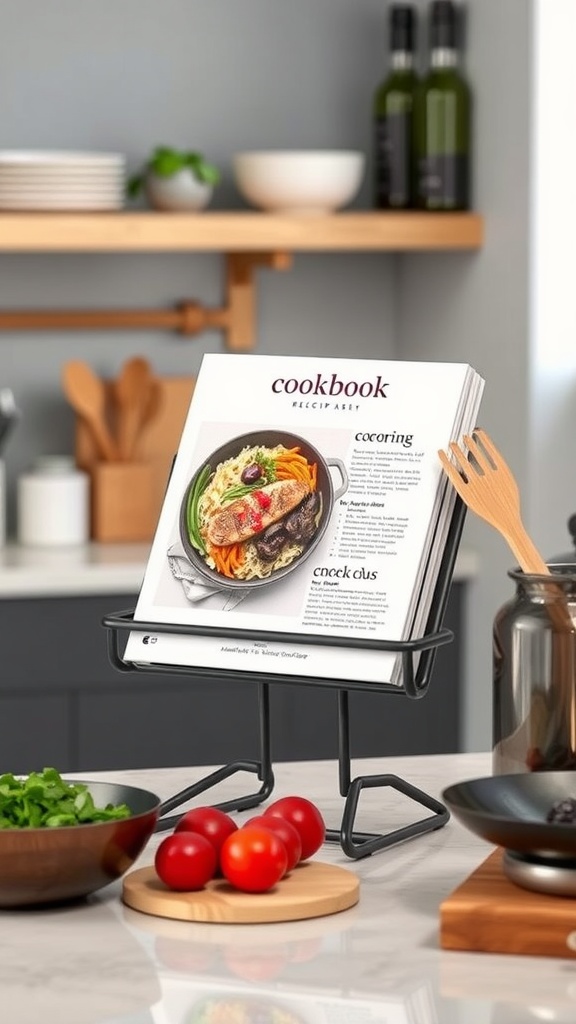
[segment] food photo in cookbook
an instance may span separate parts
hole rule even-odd
[[[307,1019],[300,1014],[295,1013],[281,1001],[263,997],[246,996],[242,993],[225,995],[215,993],[215,995],[204,998],[190,1008],[189,1014],[185,1019],[184,1024],[255,1024],[308,1024]]]
[[[192,564],[206,579],[231,587],[259,586],[282,578],[312,552],[324,534],[336,502],[349,486],[347,472],[341,459],[325,459],[309,441],[285,431],[255,431],[232,439],[214,452],[193,475],[182,500],[180,516],[180,531],[182,544]],[[340,484],[334,488],[331,467],[336,467],[340,475]]]

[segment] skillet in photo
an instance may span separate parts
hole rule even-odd
[[[260,430],[235,437],[214,451],[197,469],[186,487],[180,506],[179,525],[181,542],[192,567],[207,581],[225,588],[235,589],[257,588],[279,580],[297,568],[314,550],[326,531],[335,503],[345,492],[348,486],[348,475],[343,462],[337,458],[326,458],[309,442],[300,436],[286,431]],[[304,543],[303,551],[286,564],[264,577],[255,577],[250,579],[232,578],[207,564],[206,557],[194,545],[190,529],[190,504],[199,483],[203,484],[202,493],[209,486],[217,467],[229,460],[234,460],[245,448],[273,449],[280,445],[289,450],[297,447],[308,464],[316,466],[316,485],[317,503],[313,533]],[[272,527],[266,527],[242,543],[253,543],[257,540],[274,543]],[[335,488],[331,469],[337,470],[341,480]],[[287,516],[271,525],[278,529],[277,523],[283,524]],[[258,484],[256,489],[265,490],[265,485]],[[227,502],[224,508],[233,502]]]

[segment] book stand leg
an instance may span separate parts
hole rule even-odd
[[[346,855],[354,859],[360,859],[387,847],[441,827],[449,820],[449,813],[444,805],[399,777],[389,774],[351,777],[349,705],[349,688],[374,691],[376,684],[368,684],[309,679],[304,681],[338,689],[338,744],[339,790],[345,801],[340,829],[327,829],[326,841],[338,841]],[[255,760],[239,760],[228,763],[162,803],[156,832],[173,828],[181,816],[170,812],[241,771],[255,774],[262,785],[255,792],[213,805],[227,812],[245,810],[256,806],[268,798],[273,791],[274,781],[271,753],[269,684],[279,678],[262,673],[257,680],[258,690],[260,758]],[[376,787],[391,787],[434,813],[423,819],[388,833],[374,834],[355,831],[354,826],[361,790]],[[387,693],[415,697],[425,694],[427,687],[419,685],[420,671],[415,673],[412,664],[412,649],[404,650],[405,671],[404,689],[383,684],[379,688]],[[411,646],[422,651],[419,668],[428,676],[431,668],[431,659],[436,647],[452,639],[451,631],[443,630],[434,636],[411,642]],[[109,654],[112,665],[124,672],[132,670],[122,660],[114,641],[115,633],[109,633]],[[123,612],[115,616],[109,616],[103,621],[110,629],[133,628],[133,620],[127,621]],[[223,674],[211,669],[196,669],[195,674],[201,677],[215,678]],[[158,671],[159,665],[141,665],[136,668],[140,671]],[[179,666],[170,666],[171,671],[190,674],[190,669]],[[158,625],[138,623],[138,628],[159,630]],[[288,677],[281,677],[285,683]]]
[[[269,797],[274,787],[274,776],[271,758],[270,731],[270,707],[269,690],[267,684],[260,684],[258,693],[260,760],[236,760],[209,774],[198,782],[187,787],[161,804],[160,815],[155,831],[165,831],[173,828],[181,818],[182,813],[166,817],[174,809],[191,800],[239,772],[247,772],[255,774],[261,783],[260,789],[253,793],[233,799],[213,804],[225,812],[246,810],[257,806]]]
[[[108,655],[113,666],[122,672],[146,671],[151,672],[166,671],[210,679],[237,676],[244,673],[197,667],[126,663],[120,654],[119,633],[123,630],[182,633],[193,635],[217,635],[250,639],[275,639],[281,642],[306,642],[356,648],[373,648],[398,652],[402,659],[402,686],[364,682],[301,677],[297,679],[263,672],[246,674],[258,685],[260,758],[255,760],[238,760],[225,765],[162,803],[157,831],[171,829],[181,817],[170,812],[241,771],[255,774],[262,785],[255,792],[213,805],[227,811],[251,809],[266,800],[274,790],[274,777],[271,754],[269,685],[277,682],[315,685],[336,689],[338,694],[338,743],[339,793],[345,800],[340,829],[327,829],[326,841],[339,842],[345,854],[352,859],[359,859],[396,844],[440,828],[449,820],[449,812],[443,804],[396,775],[380,774],[351,777],[349,690],[363,690],[418,699],[427,692],[437,647],[452,640],[453,634],[441,626],[466,509],[458,500],[454,515],[425,636],[415,640],[400,642],[378,642],[357,638],[344,640],[330,636],[308,636],[281,633],[265,634],[253,630],[209,628],[135,621],[132,612],[121,612],[104,617],[103,624],[108,630]],[[392,788],[432,813],[406,826],[378,834],[355,831],[355,821],[362,789]]]
[[[338,738],[339,790],[345,801],[340,829],[327,829],[326,841],[339,842],[344,852],[352,859],[359,859],[395,844],[442,827],[449,820],[449,813],[444,805],[404,780],[392,774],[351,776],[351,769],[348,691],[343,690],[338,692]],[[274,787],[274,776],[271,757],[270,732],[270,705],[268,684],[260,684],[258,697],[260,717],[260,760],[238,760],[231,762],[177,793],[162,803],[156,832],[172,829],[180,819],[183,812],[173,815],[169,813],[234,775],[243,771],[255,774],[262,784],[259,790],[250,794],[213,804],[226,812],[247,810],[260,804],[270,796]],[[435,813],[412,824],[385,834],[375,834],[354,831],[355,819],[362,789],[389,786]]]
[[[444,805],[413,785],[393,774],[360,775],[351,780],[350,760],[348,692],[343,690],[338,692],[339,749],[338,753],[340,793],[345,801],[340,830],[327,830],[327,840],[339,842],[344,852],[352,859],[359,859],[401,842],[442,827],[449,819],[449,813]],[[391,787],[434,813],[409,825],[383,834],[375,834],[354,831],[355,819],[361,792],[364,789]]]

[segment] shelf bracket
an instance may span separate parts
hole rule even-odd
[[[291,254],[283,252],[272,252],[268,253],[230,253],[226,255],[226,295],[227,303],[225,309],[226,317],[224,329],[227,333],[227,348],[232,351],[245,351],[253,348],[256,331],[256,292],[254,278],[254,273],[257,267],[262,266],[277,270],[290,269],[292,262]]]
[[[206,307],[194,301],[184,301],[173,309],[115,310],[98,309],[92,310],[26,310],[0,311],[0,331],[89,330],[172,330],[187,336],[194,336],[208,329],[221,329],[225,336],[225,348],[238,352],[251,350],[255,343],[257,321],[256,304],[255,270],[260,266],[281,270],[291,268],[292,255],[285,252],[232,252],[225,255],[226,268],[225,279],[225,302],[221,308]]]

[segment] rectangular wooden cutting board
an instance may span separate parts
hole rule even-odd
[[[571,958],[576,958],[576,899],[542,894],[523,889],[507,879],[502,870],[502,850],[497,849],[460,885],[440,904],[440,944],[444,949]]]

